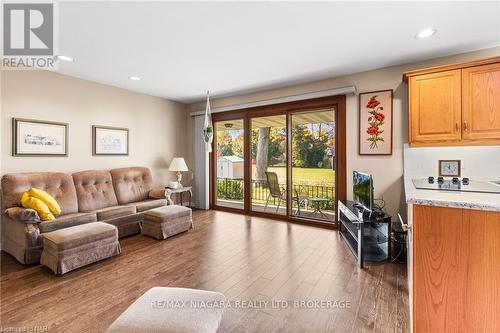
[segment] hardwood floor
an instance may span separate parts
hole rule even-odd
[[[304,300],[346,301],[350,308],[330,307],[320,309],[272,308],[237,308],[236,304],[225,311],[220,332],[409,332],[408,292],[405,266],[391,263],[367,266],[365,270],[358,269],[354,258],[336,231],[266,219],[215,211],[194,211],[195,229],[167,240],[161,241],[139,235],[121,239],[122,255],[80,269],[58,277],[41,265],[25,266],[19,264],[10,256],[1,252],[1,292],[0,317],[2,326],[48,326],[48,332],[103,332],[119,314],[144,292],[154,286],[170,286],[207,289],[223,292],[230,300]]]

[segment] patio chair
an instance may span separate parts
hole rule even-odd
[[[265,206],[264,211],[266,211],[268,203],[271,198],[278,199],[278,204],[276,210],[278,212],[282,199],[286,202],[286,191],[282,191],[280,186],[279,186],[277,173],[273,172],[265,172],[269,191]],[[294,190],[294,196],[292,196],[292,201],[296,201],[297,205],[297,214],[301,215],[300,208],[301,203],[308,199],[304,196],[299,196],[296,190]]]

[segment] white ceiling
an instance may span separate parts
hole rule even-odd
[[[214,96],[231,95],[305,82],[472,50],[500,45],[500,2],[236,2],[61,2],[59,10],[60,33],[60,53],[75,58],[74,63],[61,63],[60,72],[70,75],[183,102],[193,102],[202,99],[208,88]],[[438,33],[431,38],[420,40],[413,38],[417,31],[427,27],[438,28]],[[132,81],[127,78],[131,75],[141,76],[142,81]]]

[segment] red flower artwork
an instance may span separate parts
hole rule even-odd
[[[380,113],[377,113],[373,116],[375,116],[376,120],[381,121],[383,121],[385,118],[384,114]]]
[[[381,103],[377,99],[377,94],[371,97],[366,106],[370,115],[368,118],[368,123],[369,127],[367,128],[366,133],[370,135],[366,140],[371,142],[370,149],[374,149],[378,147],[377,142],[384,142],[384,139],[381,135],[385,132],[379,128],[384,124],[385,116],[382,112],[378,112],[383,110],[383,106],[379,106]]]

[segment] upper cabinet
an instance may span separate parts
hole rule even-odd
[[[462,118],[464,126],[463,139],[468,140],[472,140],[493,139],[500,140],[500,63],[466,68],[462,70]]]
[[[408,82],[409,128],[409,141],[412,146],[439,146],[500,144],[500,57],[467,63],[437,67],[404,73],[403,79]]]
[[[411,142],[441,142],[460,141],[462,136],[460,131],[461,113],[461,70],[451,70],[442,72],[422,75],[411,77],[409,81],[410,123],[411,127],[409,129]]]

